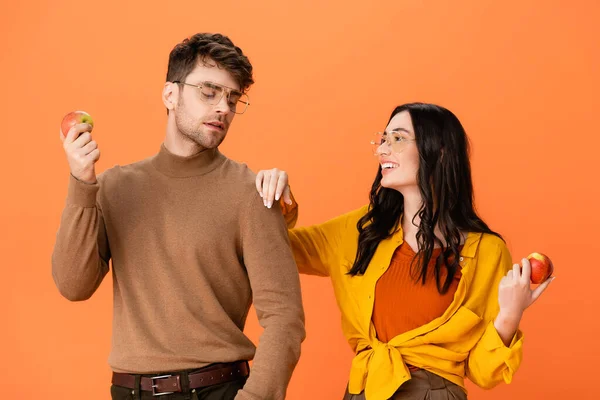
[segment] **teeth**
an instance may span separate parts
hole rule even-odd
[[[382,165],[382,169],[386,169],[393,168],[397,167],[399,165],[392,163],[383,163]]]

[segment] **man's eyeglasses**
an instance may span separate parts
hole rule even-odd
[[[200,99],[204,102],[210,105],[217,105],[223,97],[226,92],[227,94],[227,98],[229,109],[236,114],[243,114],[249,105],[249,99],[248,95],[239,91],[222,85],[207,81],[197,84],[192,84],[178,81],[174,81],[173,83],[190,86],[196,88],[198,91]]]

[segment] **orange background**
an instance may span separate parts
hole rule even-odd
[[[221,150],[231,158],[246,162],[255,170],[277,166],[288,171],[301,208],[300,225],[322,222],[364,204],[377,167],[368,144],[372,133],[383,128],[394,106],[409,101],[428,101],[446,106],[460,117],[473,143],[473,166],[477,205],[486,222],[505,236],[516,261],[533,251],[547,252],[555,263],[557,279],[521,323],[526,335],[525,359],[513,382],[487,392],[469,385],[474,399],[592,399],[599,369],[600,331],[598,324],[598,196],[598,121],[600,82],[599,1],[453,1],[317,2],[247,1],[211,2],[186,0],[169,2],[129,1],[2,1],[0,7],[2,96],[0,102],[2,141],[0,148],[2,289],[0,392],[1,399],[108,399],[110,372],[106,362],[110,346],[111,290],[110,275],[89,302],[71,303],[60,297],[51,279],[50,256],[66,194],[68,170],[57,132],[62,115],[74,109],[86,109],[96,120],[94,135],[102,150],[99,172],[117,163],[126,164],[155,154],[163,138],[166,116],[160,97],[170,49],[181,39],[199,31],[225,32],[248,54],[254,66],[256,83],[250,92],[251,109],[236,120]],[[344,391],[352,355],[342,335],[330,283],[325,279],[302,277],[308,336],[288,393],[288,399],[339,399]],[[252,312],[246,331],[255,340],[259,327]]]

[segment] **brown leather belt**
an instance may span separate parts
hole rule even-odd
[[[192,373],[187,374],[190,389],[200,388],[223,383],[245,377],[249,376],[249,366],[247,361],[239,361],[239,362],[223,364],[214,364]],[[184,373],[178,372],[179,373],[166,374],[150,377],[142,376],[140,380],[140,388],[144,391],[150,391],[155,396],[163,395],[182,392],[181,377]],[[136,390],[135,384],[136,375],[130,374],[113,372],[112,379],[112,384]]]

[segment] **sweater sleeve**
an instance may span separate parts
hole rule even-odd
[[[60,293],[70,301],[80,301],[89,299],[99,286],[109,269],[110,252],[101,208],[97,205],[96,197],[101,183],[91,184],[86,184],[70,176],[67,199],[62,214],[51,259],[53,279]]]
[[[252,196],[246,203],[246,208],[240,220],[241,228],[243,257],[253,294],[253,302],[260,324],[263,328],[249,377],[244,387],[236,396],[236,400],[284,399],[291,376],[300,356],[301,343],[305,337],[304,313],[302,303],[298,272],[290,249],[286,226],[280,207],[277,203],[270,209],[265,208],[257,192],[253,190]]]

